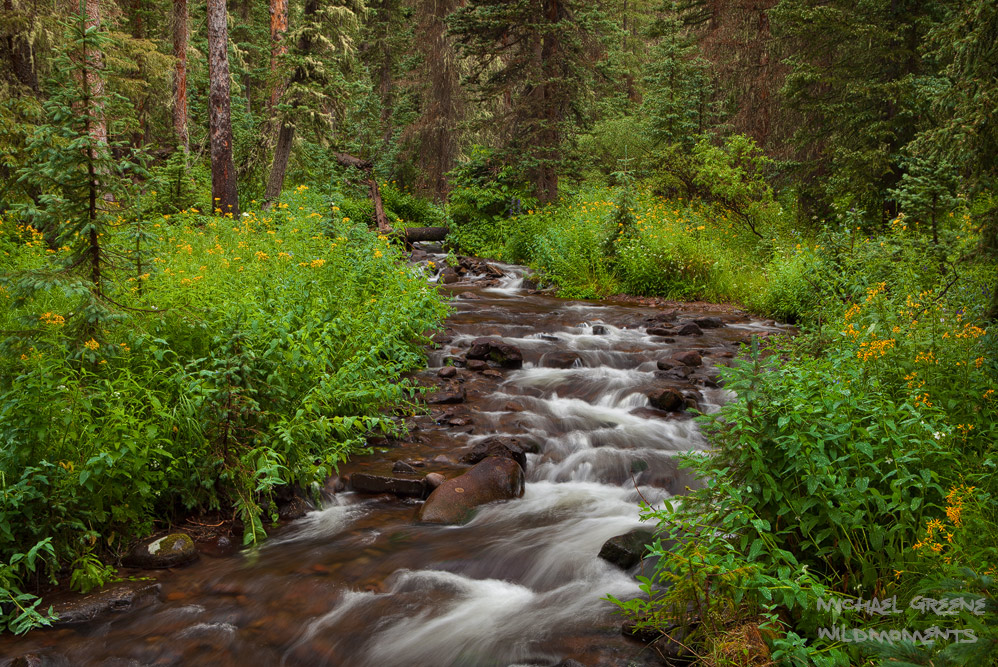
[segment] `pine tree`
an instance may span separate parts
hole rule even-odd
[[[80,13],[65,25],[66,39],[56,58],[50,96],[43,105],[47,122],[36,126],[28,146],[37,157],[37,162],[20,169],[19,180],[31,182],[41,193],[37,202],[20,206],[21,215],[43,233],[51,246],[63,250],[61,265],[51,277],[61,280],[67,277],[84,278],[84,301],[76,312],[83,314],[81,328],[91,332],[104,315],[113,290],[109,281],[115,258],[109,253],[105,237],[112,232],[110,217],[120,211],[126,194],[129,173],[141,171],[134,152],[125,145],[111,145],[108,140],[105,112],[116,100],[106,92],[103,52],[110,39],[93,20],[93,14]],[[43,287],[46,281],[37,276],[27,280],[21,287]]]
[[[603,52],[595,29],[603,17],[598,3],[575,0],[471,0],[448,18],[450,27],[463,54],[473,60],[472,70],[466,81],[482,101],[493,100],[493,107],[483,123],[504,129],[498,139],[501,157],[508,163],[523,167],[528,172],[537,199],[543,203],[557,200],[560,170],[565,166],[565,143],[573,138],[574,124],[583,120],[583,98],[590,85],[593,66]]]
[[[230,106],[230,77],[228,59],[228,37],[226,0],[207,0],[207,11],[210,92],[209,90],[209,110],[213,207],[215,211],[238,216],[239,210],[237,176],[233,159],[233,139]]]

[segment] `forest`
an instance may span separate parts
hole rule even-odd
[[[702,665],[985,665],[998,656],[998,452],[998,4],[992,0],[311,0],[89,0],[40,6],[35,0],[4,0],[0,23],[0,628],[20,635],[56,620],[41,598],[55,588],[87,593],[114,581],[129,544],[190,517],[212,512],[239,524],[245,545],[261,544],[277,519],[274,498],[289,487],[314,495],[348,458],[370,451],[371,437],[401,435],[424,390],[410,376],[426,366],[425,347],[450,312],[449,299],[410,258],[406,229],[446,228],[447,261],[469,256],[528,266],[539,287],[565,299],[602,299],[616,295],[730,304],[792,326],[795,333],[748,344],[722,377],[737,397],[715,414],[697,417],[711,449],[682,456],[704,483],[678,503],[643,506],[643,519],[658,530],[639,598],[610,599],[642,633],[682,633]],[[940,617],[907,605],[913,599],[985,601]],[[869,614],[869,600],[903,600],[895,614]],[[960,630],[926,643],[911,637],[941,627]],[[825,632],[864,627],[863,641]],[[827,612],[828,599],[851,602]]]

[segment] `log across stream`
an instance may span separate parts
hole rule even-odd
[[[641,526],[638,505],[682,494],[693,481],[676,463],[676,453],[703,447],[703,440],[689,414],[652,407],[658,391],[710,413],[730,397],[716,380],[717,366],[727,364],[752,334],[776,332],[779,326],[749,318],[730,307],[679,304],[674,311],[634,303],[562,300],[523,287],[523,268],[466,261],[443,288],[454,294],[454,310],[419,382],[439,386],[425,413],[410,419],[410,435],[402,442],[376,442],[376,452],[343,465],[340,479],[330,483],[324,505],[278,529],[260,549],[203,557],[188,567],[162,571],[121,571],[122,576],[152,576],[156,581],[135,583],[118,610],[84,622],[0,639],[0,664],[65,665],[274,665],[388,667],[611,665],[659,665],[654,652],[620,633],[621,619],[603,597],[639,595],[634,576],[641,564],[625,570],[597,556],[606,541]],[[417,522],[420,495],[353,491],[350,477],[369,475],[422,482],[430,472],[450,479],[470,469],[460,460],[487,437],[513,438],[527,451],[523,497],[479,506],[463,526]],[[497,356],[468,366],[467,351],[483,337],[516,347],[523,362],[503,365]],[[442,257],[418,251],[417,256],[443,267]]]

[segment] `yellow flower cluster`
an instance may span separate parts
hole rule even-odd
[[[65,319],[63,316],[50,312],[45,312],[38,318],[43,324],[57,327],[65,325]]]
[[[890,350],[894,348],[896,340],[892,339],[873,340],[868,342],[861,342],[860,348],[857,352],[857,357],[864,362],[872,358],[874,359],[882,357]]]
[[[95,351],[100,348],[100,344],[94,339],[92,338],[83,344],[88,350]]]

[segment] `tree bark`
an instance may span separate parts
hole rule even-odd
[[[287,53],[287,45],[284,38],[288,28],[288,0],[270,0],[270,25],[271,47],[270,61],[271,93],[268,107],[272,111],[277,105],[284,88],[284,82],[280,79],[278,71],[281,57]]]
[[[34,64],[29,44],[24,35],[14,34],[6,37],[4,46],[14,74],[18,81],[35,92],[39,91],[38,77],[34,68]],[[14,14],[13,0],[4,0],[4,11],[9,17]]]
[[[185,153],[189,152],[188,118],[187,101],[187,54],[189,37],[187,0],[173,0],[173,54],[175,58],[173,123],[178,145]]]
[[[106,121],[104,110],[105,86],[102,73],[104,67],[103,54],[99,48],[92,47],[86,42],[84,53],[85,69],[84,74],[87,93],[87,107],[86,112],[89,117],[89,133],[95,145],[107,146],[108,138]],[[86,29],[100,28],[101,22],[101,16],[99,0],[85,0]],[[96,157],[96,148],[92,148],[93,157]]]
[[[227,20],[225,0],[207,0],[207,15],[209,62],[209,113],[213,208],[225,214],[231,213],[233,217],[239,216],[238,191],[232,149],[232,134],[230,108],[230,76],[227,52]]]
[[[269,208],[270,203],[279,198],[282,189],[295,132],[294,126],[283,122],[279,132],[272,165],[264,196],[265,202],[265,208]]]

